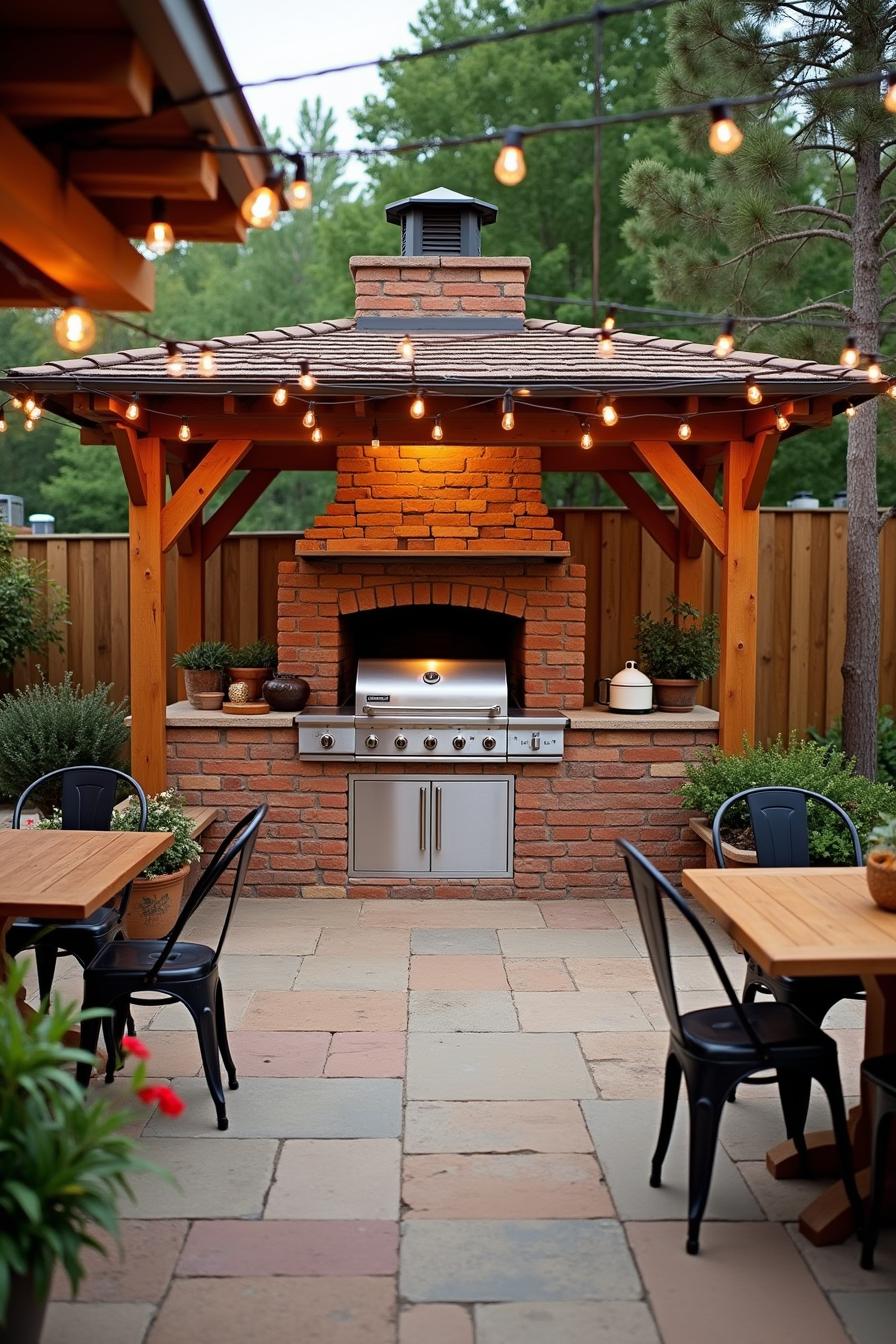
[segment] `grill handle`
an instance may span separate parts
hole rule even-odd
[[[418,714],[431,718],[438,715],[462,716],[466,717],[476,714],[486,715],[490,717],[500,716],[502,712],[501,705],[479,706],[464,705],[460,706],[440,705],[434,708],[425,706],[409,706],[397,704],[376,705],[363,705],[363,713],[370,718],[379,714],[393,716],[397,714]]]
[[[419,790],[419,848],[421,852],[426,850],[426,812],[427,794],[428,790],[425,786],[421,786]]]

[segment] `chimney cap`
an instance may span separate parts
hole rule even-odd
[[[438,187],[429,191],[398,200],[385,206],[385,217],[388,222],[399,224],[409,209],[425,206],[466,207],[479,215],[481,225],[491,224],[495,221],[497,214],[497,207],[480,199],[459,193],[445,187]]]

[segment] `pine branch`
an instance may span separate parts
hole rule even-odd
[[[883,221],[874,236],[874,241],[879,244],[894,225],[896,225],[896,209]]]
[[[896,517],[896,505],[892,505],[881,513],[878,520],[878,534],[882,531],[888,522]]]
[[[844,223],[848,228],[852,228],[852,218],[845,213],[828,207],[810,204],[802,204],[775,209],[775,216],[782,216],[792,214],[802,214],[809,213],[818,215]]]
[[[744,250],[740,253],[720,263],[721,266],[729,266],[739,262],[770,246],[791,241],[825,238],[842,242],[848,247],[852,246],[851,239],[847,233],[832,229],[818,228],[775,235],[759,242]]]

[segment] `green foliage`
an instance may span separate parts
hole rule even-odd
[[[636,620],[636,644],[638,663],[652,678],[704,680],[714,675],[719,663],[719,620],[715,613],[702,614],[694,607],[670,595],[665,606],[669,614],[664,620],[652,620],[650,612],[640,614]]]
[[[183,801],[174,791],[169,789],[147,798],[147,831],[171,831],[175,837],[169,847],[139,874],[144,878],[173,873],[185,865],[198,861],[201,856],[201,846],[192,838],[192,824],[184,809]],[[139,831],[140,814],[139,800],[132,794],[125,804],[113,813],[111,829],[123,831]]]
[[[240,647],[232,652],[229,666],[232,668],[261,669],[275,668],[277,664],[277,646],[272,642],[260,639]]]
[[[896,721],[890,706],[885,706],[878,710],[878,778],[896,787]],[[823,734],[815,728],[809,728],[809,735],[815,741],[838,750],[842,749],[842,720],[839,716],[832,723],[827,732]]]
[[[6,981],[0,981],[0,1167],[5,1175],[0,1183],[0,1324],[5,1318],[11,1277],[32,1272],[37,1294],[46,1294],[55,1263],[61,1264],[75,1293],[83,1276],[82,1251],[87,1247],[106,1253],[94,1234],[97,1228],[115,1237],[118,1230],[117,1203],[123,1195],[132,1197],[127,1178],[133,1171],[153,1169],[137,1157],[135,1144],[121,1132],[130,1117],[104,1100],[87,1101],[72,1075],[73,1065],[93,1062],[89,1054],[65,1044],[64,1035],[88,1016],[104,1015],[105,1009],[80,1013],[75,1005],[53,1001],[45,1013],[22,1016],[15,999],[23,983],[26,964],[9,963]]]
[[[92,691],[83,692],[68,673],[60,684],[51,684],[42,676],[38,682],[0,698],[0,797],[15,798],[35,779],[50,771],[71,765],[117,766],[129,734],[125,721],[127,705],[109,700],[110,686],[99,682]],[[45,800],[35,798],[36,805],[43,807]]]
[[[745,742],[742,754],[729,754],[716,747],[703,754],[699,760],[688,764],[681,796],[685,807],[711,819],[724,801],[744,789],[763,786],[797,787],[820,793],[840,804],[851,815],[864,849],[881,812],[896,810],[896,790],[892,785],[856,774],[853,762],[842,751],[801,739],[794,732],[786,743],[780,736],[768,745],[750,746]],[[852,864],[852,846],[841,824],[829,809],[809,801],[808,808],[810,855],[815,864]],[[726,814],[723,839],[742,848],[753,847],[747,805],[741,802]]]
[[[879,823],[869,832],[869,849],[884,850],[896,854],[896,815],[888,815],[882,814]]]
[[[61,630],[68,604],[67,597],[57,585],[48,580],[45,565],[13,555],[14,532],[0,523],[0,671],[10,670],[14,663],[26,653],[43,651],[50,644],[61,647]]]
[[[233,664],[234,651],[230,645],[221,641],[200,641],[184,651],[175,653],[172,659],[173,665],[183,670],[199,670],[224,671]]]

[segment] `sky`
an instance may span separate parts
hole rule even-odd
[[[207,0],[208,6],[239,81],[294,73],[389,54],[394,48],[411,44],[407,27],[419,10],[422,0],[248,0]],[[246,97],[258,121],[264,116],[287,135],[295,125],[297,107],[303,96],[311,101],[317,97],[336,111],[339,147],[355,144],[356,134],[349,110],[360,103],[366,94],[380,91],[378,70],[369,69],[247,91]],[[348,180],[361,181],[364,170],[355,162],[349,162]]]

